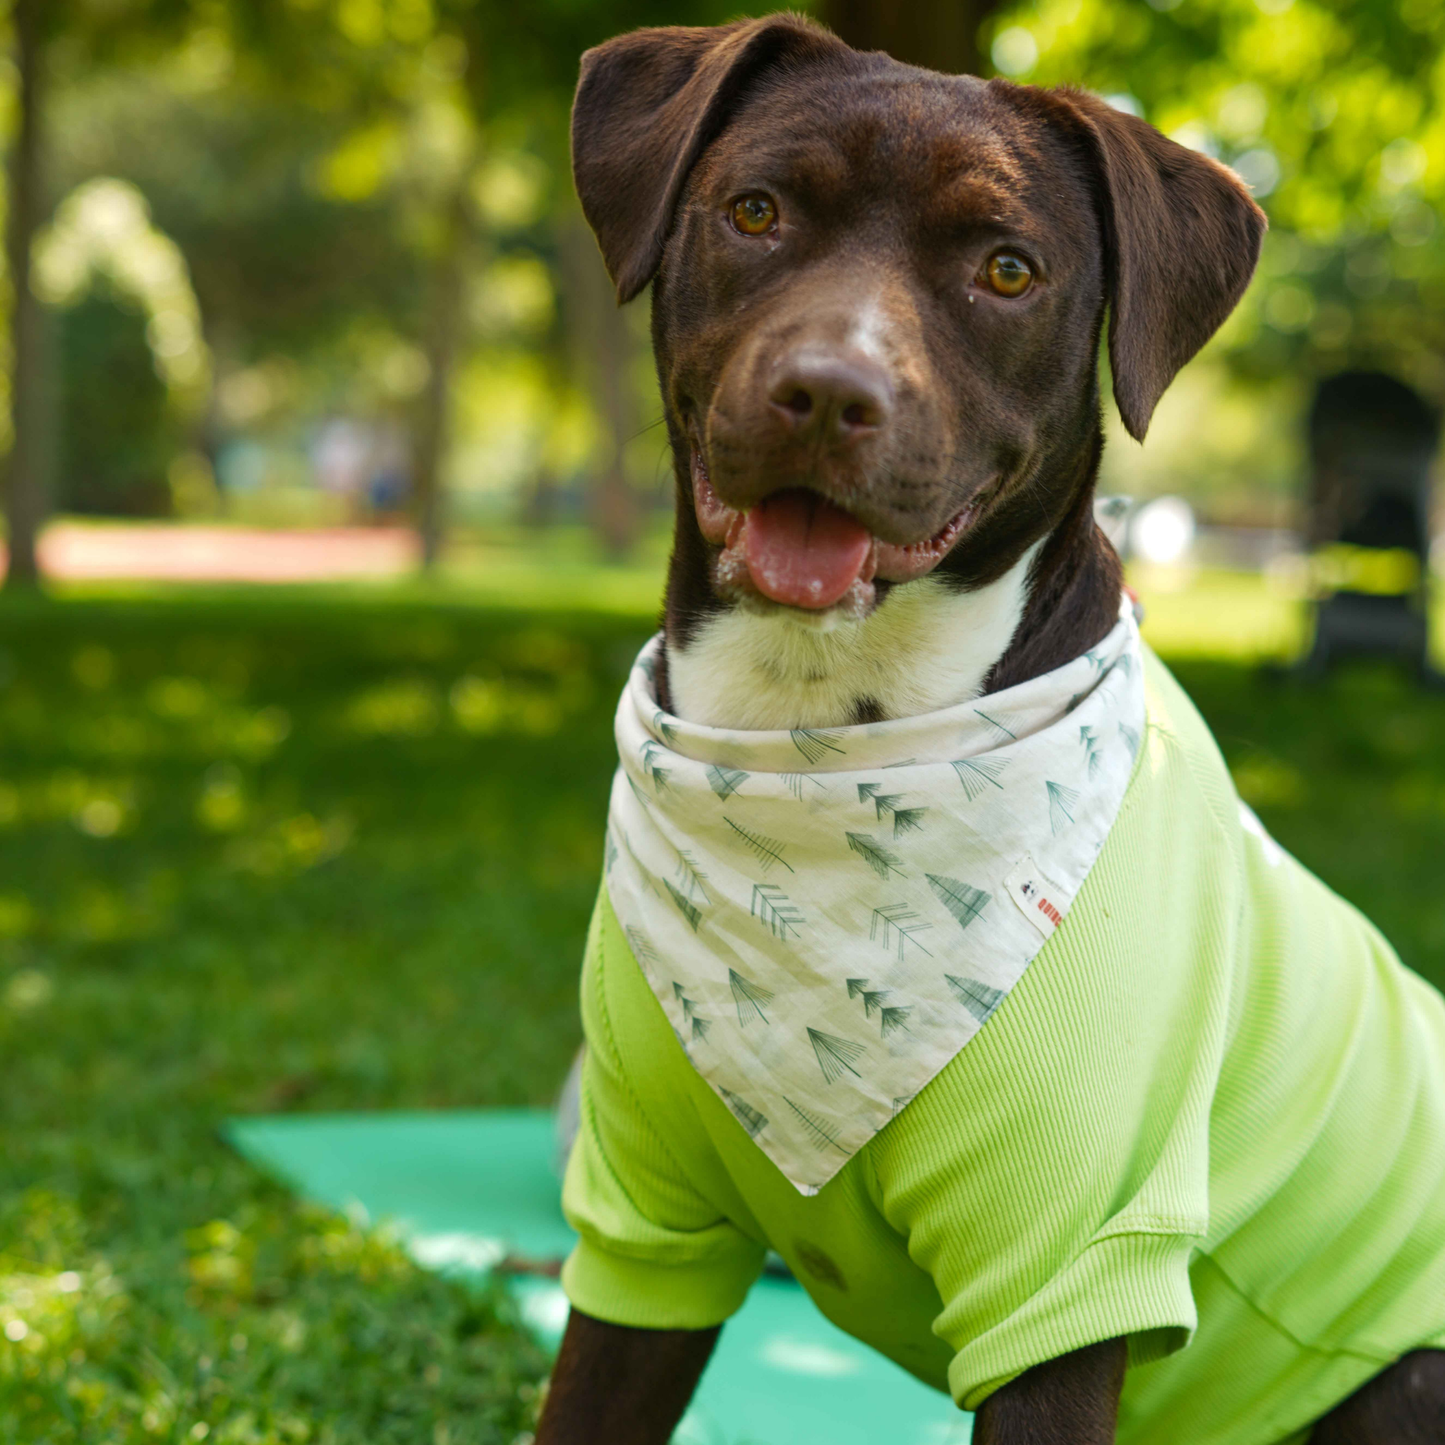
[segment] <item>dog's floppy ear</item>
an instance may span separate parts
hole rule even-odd
[[[584,53],[572,114],[572,152],[575,186],[621,301],[631,300],[657,271],[678,198],[692,165],[723,125],[746,86],[769,66],[817,54],[849,53],[840,40],[799,16],[781,14],[717,27],[665,27],[642,29],[618,37]]]
[[[1071,114],[1097,166],[1110,292],[1109,352],[1116,403],[1128,432],[1142,442],[1158,400],[1177,372],[1223,323],[1246,289],[1258,260],[1266,218],[1241,181],[1223,165],[1170,140],[1143,121],[1083,92],[1067,90],[1048,93]]]

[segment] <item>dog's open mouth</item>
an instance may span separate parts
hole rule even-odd
[[[875,579],[901,583],[926,575],[940,562],[978,513],[974,502],[962,509],[934,536],[916,544],[896,545],[878,538],[848,512],[807,488],[797,487],[775,492],[745,512],[725,505],[713,489],[701,450],[694,446],[691,457],[694,502],[700,528],[706,540],[723,549],[716,566],[716,581],[723,590],[813,612],[838,608],[848,614],[864,616],[876,601]]]

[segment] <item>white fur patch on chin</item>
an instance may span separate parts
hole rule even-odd
[[[885,718],[914,716],[978,697],[990,670],[1007,649],[1022,616],[1034,546],[999,581],[972,592],[958,593],[933,576],[894,586],[873,613],[859,623],[825,614],[815,617],[780,608],[766,611],[732,610],[709,619],[685,648],[668,647],[668,682],[676,715],[703,725],[743,730],[844,726],[855,722],[861,700],[875,701]]]

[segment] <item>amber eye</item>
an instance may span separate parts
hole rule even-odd
[[[738,198],[733,204],[731,212],[731,222],[736,230],[745,236],[760,236],[776,228],[777,220],[777,210],[772,198],[765,193],[755,192]]]
[[[1007,251],[1000,251],[989,258],[985,268],[985,277],[990,288],[999,295],[1009,299],[1021,297],[1028,291],[1032,283],[1034,274],[1031,265],[1019,254]]]

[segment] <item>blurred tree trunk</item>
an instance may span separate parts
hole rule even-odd
[[[625,453],[627,443],[640,432],[639,411],[634,378],[637,345],[627,316],[617,303],[615,291],[580,209],[570,206],[562,221],[561,245],[568,328],[575,351],[576,373],[583,379],[601,427],[601,439],[592,463],[592,478],[587,500],[591,524],[609,557],[624,557],[637,541],[641,519],[637,495],[626,474]]]
[[[416,525],[421,546],[422,570],[429,572],[435,567],[443,544],[444,514],[441,475],[451,437],[451,389],[462,324],[464,277],[469,238],[468,185],[472,167],[464,165],[445,209],[431,280],[431,292],[424,347],[429,370],[418,406],[414,464]]]
[[[12,443],[8,466],[6,503],[9,556],[6,586],[33,587],[40,581],[35,543],[47,509],[45,469],[45,365],[42,310],[31,288],[31,250],[42,216],[41,135],[44,77],[40,19],[45,0],[13,0],[12,13],[14,56],[19,82],[17,129],[9,157],[5,245],[12,292],[10,382]]]
[[[196,420],[193,442],[209,466],[222,512],[226,511],[227,499],[223,488],[221,460],[228,432],[222,400],[227,382],[239,368],[240,346],[238,328],[230,315],[223,314],[209,319],[205,329],[211,361],[208,390],[204,408]]]
[[[979,47],[979,31],[987,19],[999,8],[1000,0],[911,0],[911,4],[895,0],[824,0],[820,17],[846,42],[859,50],[884,50],[900,61],[945,72],[979,74],[987,68]]]
[[[526,526],[544,530],[553,524],[559,510],[560,489],[556,473],[552,467],[544,464],[536,470],[526,491],[521,510],[521,519]]]

